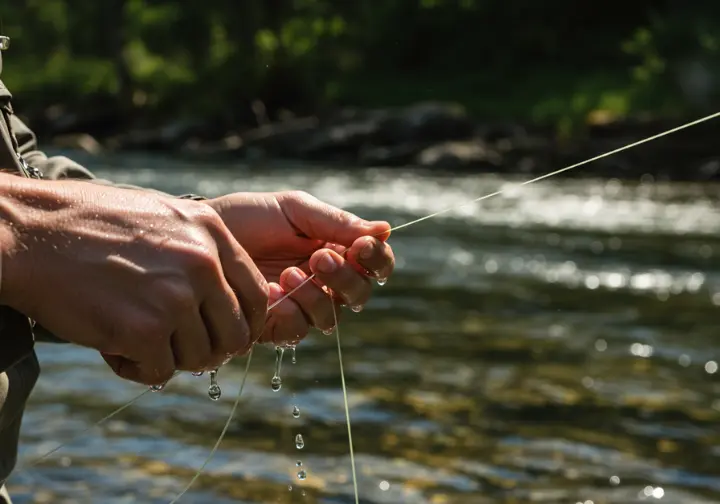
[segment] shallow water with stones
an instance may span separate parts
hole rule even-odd
[[[602,503],[657,502],[691,504],[720,502],[720,315],[720,187],[706,184],[620,183],[615,181],[554,179],[485,201],[397,232],[391,239],[399,261],[395,274],[360,314],[345,310],[341,323],[361,499],[365,504]],[[316,331],[297,348],[297,363],[284,359],[281,391],[271,391],[275,352],[262,346],[256,353],[239,412],[214,460],[181,503],[352,503],[352,484],[335,340]],[[219,370],[222,397],[216,403],[207,398],[208,378],[185,374],[62,450],[40,465],[10,479],[15,502],[168,503],[202,463],[223,426],[242,377],[243,358]],[[299,188],[371,219],[382,218],[398,224],[510,184],[508,179],[486,176],[440,176],[401,170],[322,170],[276,163],[255,167],[220,167],[138,155],[87,162],[102,176],[179,193],[192,192],[214,195],[233,190],[267,191]],[[24,421],[21,458],[37,456],[85,428],[144,389],[116,378],[93,351],[66,346],[40,345],[42,375]],[[305,442],[301,452],[294,445],[299,433]],[[298,458],[306,479],[298,479]]]

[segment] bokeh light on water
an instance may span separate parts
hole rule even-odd
[[[708,184],[677,184],[555,179],[465,207],[392,235],[399,269],[362,313],[345,312],[341,324],[361,495],[364,503],[617,503],[624,502],[707,503],[720,501],[720,390],[717,343],[720,326],[720,190]],[[306,503],[351,503],[353,494],[335,340],[317,332],[298,347],[296,365],[284,360],[281,391],[271,391],[274,353],[263,348],[257,354],[239,411],[217,456],[182,502]],[[101,428],[96,428],[35,469],[12,480],[17,502],[169,502],[205,459],[227,417],[245,365],[241,360],[218,374],[224,396],[215,404],[207,398],[207,377],[181,376],[161,393],[151,394]],[[170,170],[175,161],[126,156],[109,162],[99,174],[179,193],[190,191],[213,195],[227,191],[301,189],[369,218],[382,218],[398,224],[518,182],[489,176],[442,177],[392,170],[344,172],[271,166],[233,171],[189,164]],[[117,380],[93,352],[67,347],[42,347],[43,374],[25,421],[22,457],[41,454],[89,425],[143,389]],[[305,442],[300,457],[294,441],[299,433]],[[298,480],[298,458],[307,478]]]

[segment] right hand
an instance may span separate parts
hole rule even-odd
[[[152,386],[166,382],[176,370],[200,371],[218,366],[230,356],[247,350],[261,334],[266,321],[268,285],[243,248],[237,243],[214,210],[202,202],[177,199],[150,192],[118,188],[77,181],[31,181],[14,177],[10,211],[1,217],[14,228],[16,248],[3,257],[0,301],[33,319],[61,339],[99,350],[118,376]]]

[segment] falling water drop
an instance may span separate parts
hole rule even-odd
[[[291,360],[292,364],[296,364],[297,360],[296,359],[296,347],[294,346],[292,346],[291,351],[292,351]]]
[[[302,467],[302,465],[303,465],[301,460],[298,460],[296,463],[296,467]]]
[[[283,355],[284,355],[285,348],[280,346],[275,347],[276,354],[276,358],[274,374],[271,380],[271,386],[273,391],[276,392],[280,390],[282,386],[282,380],[280,376]]]
[[[298,470],[297,476],[299,480],[305,480],[307,477],[306,471],[304,470],[300,470],[299,472]]]
[[[383,286],[386,285],[387,281],[387,278],[383,277],[379,277],[381,278],[377,278],[377,283],[379,286]]]
[[[353,312],[358,313],[362,311],[363,310],[363,306],[361,305],[354,305],[356,306],[352,306],[351,309]]]
[[[295,444],[297,449],[299,450],[303,449],[305,445],[303,437],[301,434],[297,434],[295,440]]]
[[[218,370],[216,369],[209,372],[210,379],[210,385],[208,389],[208,395],[212,401],[217,401],[221,396],[221,390],[217,382],[217,376]]]
[[[220,385],[214,384],[209,387],[208,392],[209,397],[214,401],[218,401],[221,396],[222,392],[219,386]]]
[[[296,419],[300,417],[300,410],[297,406],[293,406],[292,415]]]

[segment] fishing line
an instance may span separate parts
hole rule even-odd
[[[226,434],[232,420],[238,407],[245,385],[247,377],[249,373],[249,369],[252,358],[254,347],[254,345],[248,354],[244,373],[239,390],[227,420],[225,423],[220,435],[205,461],[203,463],[189,482],[183,489],[169,504],[175,504],[190,488],[200,476],[206,467],[214,456]]]
[[[150,389],[147,389],[110,413],[93,424],[76,434],[70,439],[60,444],[46,453],[36,458],[25,464],[21,464],[15,471],[18,472],[31,468],[52,455],[62,448],[68,445],[93,429],[101,425],[110,419],[135,403],[141,398],[150,392]],[[171,379],[175,377],[178,372],[171,378]]]
[[[340,337],[340,333],[336,307],[332,302],[333,315],[335,324],[335,329],[341,381],[348,437],[349,445],[349,453],[351,465],[352,477],[354,492],[355,504],[359,504],[359,494],[357,482],[356,467],[354,455],[354,447],[352,439],[352,432],[348,398],[343,362]]]

